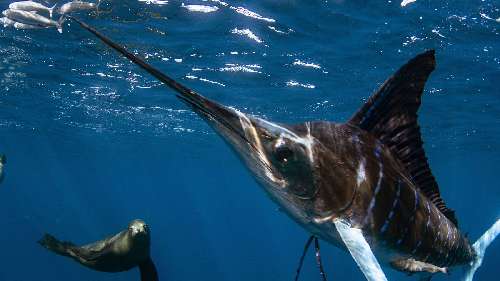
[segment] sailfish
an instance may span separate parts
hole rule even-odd
[[[314,121],[297,124],[279,124],[240,111],[213,101],[184,86],[80,20],[72,18],[85,29],[175,91],[178,98],[206,121],[233,149],[240,157],[272,200],[276,202],[292,219],[312,234],[344,250],[351,255],[368,281],[388,280],[381,266],[386,266],[411,274],[419,274],[423,280],[428,280],[437,272],[447,273],[451,267],[466,267],[463,280],[472,280],[475,271],[481,264],[486,248],[500,232],[500,219],[473,245],[460,230],[454,211],[448,208],[441,197],[437,182],[430,169],[424,149],[417,114],[425,84],[430,74],[435,68],[435,51],[429,50],[416,56],[403,66],[385,82],[346,123]]]

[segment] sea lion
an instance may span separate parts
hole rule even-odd
[[[38,243],[47,249],[59,255],[70,257],[85,266],[94,270],[104,272],[120,272],[129,270],[134,267],[138,266],[141,274],[141,281],[158,281],[158,276],[155,265],[150,257],[150,233],[149,228],[145,222],[137,219],[130,222],[128,228],[113,236],[99,241],[82,246],[77,246],[71,242],[61,241],[46,233]]]

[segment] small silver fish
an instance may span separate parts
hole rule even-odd
[[[88,2],[78,1],[74,1],[66,3],[59,8],[59,13],[63,15],[77,11],[84,10],[92,10],[96,9],[97,10],[100,3],[100,0],[96,3],[98,4]]]
[[[402,6],[400,7],[404,7],[408,5],[409,4],[416,2],[416,0],[403,0],[400,5]]]
[[[27,24],[16,22],[15,22],[13,26],[17,29],[37,29],[48,28],[48,26],[33,25]]]
[[[8,18],[17,22],[36,26],[49,27],[51,26],[56,27],[59,33],[62,33],[62,24],[63,18],[58,22],[40,15],[32,12],[18,10],[8,9],[1,13]]]
[[[6,17],[2,17],[1,19],[0,17],[0,23],[3,24],[4,27],[13,26],[15,23],[16,22]]]
[[[42,4],[36,2],[30,1],[21,1],[17,2],[14,2],[9,5],[9,8],[14,10],[31,11],[44,12],[48,12],[50,17],[51,18],[52,18],[53,12],[57,4],[50,8],[45,6]]]
[[[0,182],[2,182],[4,174],[3,173],[3,169],[6,162],[6,160],[5,155],[1,155],[0,153]]]

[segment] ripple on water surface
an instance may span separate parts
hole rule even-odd
[[[139,1],[124,1],[127,11],[114,2],[104,2],[102,14],[82,17],[156,66],[200,92],[238,107],[245,107],[253,113],[269,111],[269,118],[280,117],[272,106],[287,106],[289,111],[305,119],[324,119],[326,111],[329,119],[343,119],[401,63],[422,49],[437,48],[439,67],[434,79],[450,81],[448,85],[438,85],[429,90],[430,101],[444,97],[448,99],[464,100],[465,92],[475,93],[489,103],[481,109],[480,114],[491,114],[499,103],[488,99],[491,91],[477,93],[482,83],[492,83],[499,70],[500,60],[497,44],[499,36],[498,8],[492,1],[454,6],[449,3],[425,3],[420,0],[402,7],[400,3],[376,3],[369,9],[362,5],[337,1],[330,3],[293,3],[218,1]],[[3,124],[38,126],[54,121],[62,127],[67,125],[112,132],[135,132],[163,134],[183,128],[187,131],[208,130],[159,83],[96,42],[72,23],[63,35],[45,43],[44,38],[50,31],[25,31],[3,28],[1,34],[3,42],[0,50],[3,60],[1,75],[3,103],[29,108],[30,97],[36,96],[40,104],[52,103],[54,114],[27,114],[18,120],[15,113],[4,113]],[[31,89],[33,77],[44,77],[45,97]],[[66,47],[55,53],[56,39]],[[464,65],[466,60],[472,61],[473,74]],[[446,106],[438,107],[436,114],[445,114]],[[462,38],[479,35],[478,40],[462,40]],[[325,108],[335,105],[335,110],[320,110],[324,103]],[[375,16],[375,12],[392,16]],[[266,106],[260,103],[265,96]],[[450,95],[451,91],[464,94]],[[57,77],[57,81],[48,78]]]

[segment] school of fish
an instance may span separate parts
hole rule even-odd
[[[48,7],[40,3],[33,1],[20,1],[9,4],[8,8],[2,12],[3,17],[0,18],[0,22],[5,27],[11,26],[17,29],[32,29],[55,28],[57,29],[59,33],[62,33],[62,25],[66,18],[65,16],[75,12],[81,11],[98,10],[100,0],[98,0],[97,3],[93,3],[80,1],[72,1],[64,4],[57,8],[57,4],[51,7]],[[53,20],[54,12],[60,15],[58,20]]]

